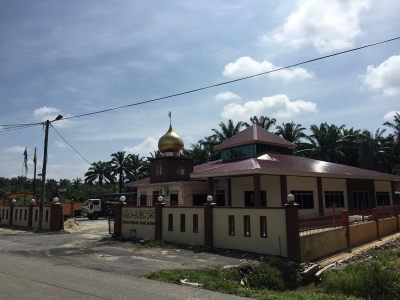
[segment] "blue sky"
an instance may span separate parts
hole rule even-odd
[[[42,122],[53,119],[59,114],[69,117],[153,99],[227,81],[400,36],[398,21],[400,2],[395,0],[265,1],[67,1],[25,1],[0,1],[0,125]],[[194,93],[100,114],[54,122],[54,127],[88,162],[109,161],[112,153],[123,150],[146,157],[157,148],[158,139],[169,129],[168,111],[172,112],[172,127],[184,140],[186,148],[212,133],[221,121],[248,121],[254,115],[276,118],[278,125],[291,121],[304,127],[325,122],[350,128],[376,130],[387,120],[392,121],[394,113],[400,111],[400,39],[392,42],[314,62],[290,69]],[[22,175],[23,150],[28,147],[29,165],[28,177],[33,178],[33,153],[36,146],[38,153],[37,173],[41,173],[45,133],[41,125],[26,129],[0,132],[0,177],[13,177]],[[85,161],[50,127],[47,172],[47,178],[82,178],[90,165]]]

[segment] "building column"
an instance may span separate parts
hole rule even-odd
[[[322,179],[321,177],[317,177],[317,181],[318,197],[319,215],[320,216],[324,216],[324,205],[322,189]]]
[[[232,206],[232,198],[231,183],[231,178],[228,178],[227,181],[227,194],[228,202],[228,206]]]
[[[281,200],[281,205],[284,206],[286,204],[287,200],[287,198],[286,200],[288,192],[287,189],[287,179],[286,175],[280,175],[280,182]]]
[[[208,195],[211,195],[214,199],[214,178],[212,177],[208,177],[207,179],[208,191]]]
[[[301,261],[300,237],[299,232],[299,226],[298,205],[293,201],[289,201],[285,205],[286,219],[286,228],[287,250],[287,255],[288,257],[296,260]]]
[[[398,204],[396,197],[395,190],[395,182],[393,181],[391,181],[391,189],[392,201],[392,205],[394,206]]]
[[[260,179],[260,174],[255,174],[253,175],[254,193],[254,206],[261,206],[261,196]]]
[[[354,211],[354,207],[352,191],[350,188],[349,179],[346,179],[346,184],[347,198],[348,210],[350,211]]]
[[[371,191],[372,195],[371,200],[370,202],[371,208],[377,207],[376,194],[375,189],[374,180],[370,180]]]

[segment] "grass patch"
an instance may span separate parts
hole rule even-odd
[[[98,240],[101,242],[109,241],[112,240],[112,236],[110,235],[108,236],[103,236]]]
[[[145,276],[146,278],[156,280],[172,283],[179,284],[181,279],[185,279],[189,282],[195,282],[201,284],[203,288],[214,291],[259,299],[291,299],[306,300],[310,299],[323,300],[329,300],[333,299],[338,300],[355,300],[358,298],[340,295],[316,293],[312,293],[289,291],[278,291],[265,288],[250,287],[240,284],[241,277],[239,268],[233,268],[225,270],[222,270],[214,268],[205,268],[207,269],[195,270],[167,270],[155,271]],[[276,272],[270,275],[270,270],[267,270],[264,278],[275,278]],[[259,269],[263,268],[260,264]],[[261,274],[258,279],[262,278]],[[257,268],[253,271],[257,272]],[[273,282],[270,286],[274,286]]]
[[[140,243],[136,244],[137,248],[153,248],[172,249],[178,249],[182,248],[182,245],[175,243],[168,242],[157,240],[151,240],[144,243]]]
[[[350,265],[341,270],[328,272],[323,276],[321,284],[322,290],[327,293],[338,293],[350,296],[361,297],[367,299],[400,299],[400,264],[399,260],[400,254],[400,250],[387,250],[379,253],[371,251],[369,254],[378,256],[376,260],[368,264],[358,264]]]

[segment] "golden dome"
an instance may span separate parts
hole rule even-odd
[[[173,131],[171,123],[168,132],[162,136],[159,140],[158,145],[159,150],[163,153],[168,152],[173,152],[178,153],[183,149],[184,145],[183,141],[180,136]]]

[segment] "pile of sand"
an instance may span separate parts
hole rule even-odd
[[[76,218],[68,218],[64,223],[64,231],[73,232],[80,231],[82,228],[77,221]]]

